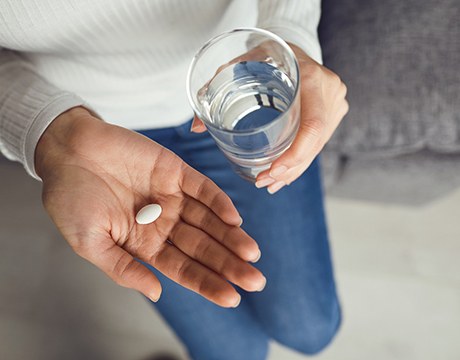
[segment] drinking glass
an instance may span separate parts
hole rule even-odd
[[[290,146],[298,130],[300,118],[299,89],[299,70],[297,60],[289,45],[276,35],[268,31],[255,28],[239,28],[219,35],[207,42],[194,57],[190,66],[187,78],[187,91],[189,100],[198,118],[203,122],[220,149],[231,162],[235,171],[243,178],[253,182],[260,172],[269,168],[272,162]]]

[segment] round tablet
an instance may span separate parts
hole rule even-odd
[[[162,211],[161,205],[157,204],[149,204],[140,209],[136,216],[136,222],[139,224],[148,224],[153,222],[158,219]]]

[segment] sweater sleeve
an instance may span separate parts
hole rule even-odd
[[[35,171],[34,162],[35,148],[41,136],[52,121],[60,114],[71,108],[84,104],[83,100],[74,94],[58,89],[37,74],[34,70],[32,65],[22,59],[20,55],[12,51],[0,48],[0,152],[10,160],[21,162],[29,174],[36,179],[40,180]]]
[[[257,26],[275,33],[286,41],[294,44],[298,46],[317,62],[322,63],[322,55],[317,30],[321,13],[321,0],[258,0],[258,19]]]

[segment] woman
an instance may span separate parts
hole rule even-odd
[[[334,73],[322,66],[316,30],[320,11],[319,1],[249,1],[204,0],[193,2],[179,0],[57,1],[20,3],[8,0],[0,5],[0,140],[0,151],[10,159],[22,162],[29,174],[42,181],[44,205],[58,229],[77,253],[97,266],[118,284],[137,290],[150,299],[182,340],[193,359],[266,359],[269,338],[308,354],[318,352],[330,342],[340,323],[340,311],[334,285],[324,215],[318,164],[314,159],[348,110],[345,86]],[[265,172],[258,175],[256,187],[235,175],[199,120],[192,121],[184,87],[185,73],[193,53],[209,38],[225,30],[241,26],[257,26],[275,32],[290,43],[299,61],[301,73],[301,126],[293,145]],[[155,223],[147,226],[135,224],[135,212],[152,201],[162,204],[163,213]],[[238,293],[230,283],[240,287]]]

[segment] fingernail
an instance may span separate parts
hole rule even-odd
[[[266,285],[267,281],[267,280],[264,276],[264,281],[262,286],[256,291],[260,292],[263,291]]]
[[[243,224],[243,220],[241,216],[240,218],[240,222],[238,226],[241,226]]]
[[[259,248],[257,256],[254,260],[250,261],[253,263],[256,263],[261,257],[261,252]]]
[[[242,296],[238,295],[238,299],[233,307],[234,308],[238,307],[241,301],[241,297]]]
[[[282,165],[280,166],[279,166],[270,171],[270,176],[275,177],[279,176],[285,173],[288,169],[286,166]]]
[[[149,298],[152,302],[156,303],[160,299],[161,293],[160,295],[154,294],[151,296],[149,296]]]
[[[256,182],[255,185],[258,188],[260,188],[273,184],[276,180],[270,177],[266,178],[265,178]]]
[[[280,190],[280,189],[286,185],[284,181],[277,181],[279,182],[275,182],[274,184],[267,188],[267,191],[271,194],[273,194]]]

